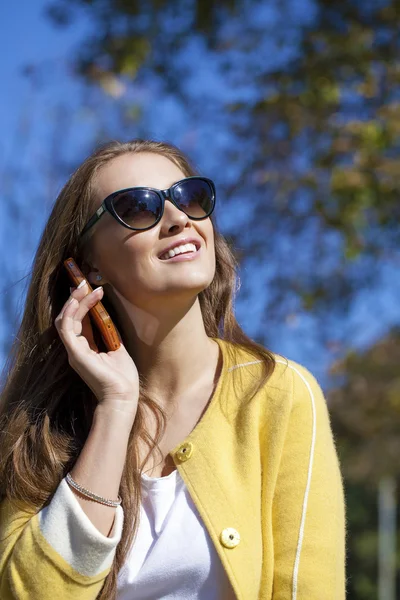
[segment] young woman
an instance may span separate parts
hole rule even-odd
[[[217,194],[212,180],[198,176],[186,157],[176,147],[165,143],[136,140],[128,143],[110,142],[84,161],[64,187],[49,217],[36,256],[21,325],[9,358],[1,396],[0,435],[0,595],[2,600],[182,599],[342,600],[345,596],[345,508],[343,483],[326,403],[318,383],[305,368],[271,353],[244,335],[233,315],[236,263],[226,241],[216,229],[213,211]],[[101,299],[123,339],[119,350],[106,352],[87,312]],[[86,284],[70,291],[63,261],[72,255],[90,283],[99,287],[90,294]]]

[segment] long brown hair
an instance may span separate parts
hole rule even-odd
[[[6,498],[17,507],[28,506],[38,511],[50,501],[62,479],[73,466],[87,438],[97,401],[92,392],[69,364],[66,351],[53,323],[69,294],[69,284],[63,265],[65,258],[73,256],[84,272],[90,253],[90,234],[82,244],[78,235],[93,212],[92,184],[95,173],[110,160],[127,153],[151,152],[163,155],[175,163],[186,176],[196,175],[196,169],[179,149],[168,143],[137,139],[126,143],[114,141],[103,145],[84,161],[71,177],[57,198],[41,238],[35,258],[21,323],[3,370],[0,403],[0,501]],[[98,598],[106,600],[116,598],[117,577],[137,532],[141,495],[141,470],[151,453],[157,450],[166,425],[166,415],[155,399],[147,395],[144,381],[140,380],[140,393],[137,414],[132,428],[120,490],[125,517],[122,538],[117,547],[113,565]],[[229,340],[228,352],[238,344],[245,347],[257,359],[262,360],[262,375],[251,394],[250,400],[269,378],[275,366],[274,357],[266,348],[250,339],[242,330],[234,316],[234,299],[237,289],[236,260],[225,239],[217,230],[212,216],[215,237],[216,271],[212,284],[198,295],[207,336]],[[158,424],[155,439],[144,429],[145,406],[155,414]],[[142,464],[138,464],[136,447],[140,438],[148,445],[149,451]],[[105,294],[102,302],[116,324],[123,338],[123,332],[113,309]]]

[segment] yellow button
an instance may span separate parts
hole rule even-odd
[[[176,457],[179,461],[184,462],[190,458],[193,452],[193,444],[189,442],[188,442],[181,444],[181,445],[178,449],[175,454]]]
[[[226,528],[221,532],[220,539],[222,544],[227,548],[233,548],[237,546],[240,542],[240,535],[238,531],[236,529],[232,528]]]

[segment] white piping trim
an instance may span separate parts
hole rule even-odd
[[[312,437],[306,489],[303,502],[302,514],[300,526],[299,536],[293,573],[293,579],[292,600],[296,600],[297,596],[297,582],[300,558],[304,533],[305,520],[307,508],[309,492],[310,488],[315,446],[316,430],[316,418],[315,399],[311,388],[308,382],[297,368],[284,361],[279,359],[275,359],[276,362],[288,366],[298,374],[305,384],[309,392],[311,400],[313,416]],[[235,365],[229,368],[228,372],[241,367],[262,362],[262,360],[259,360]]]
[[[300,527],[299,538],[297,548],[293,574],[293,583],[292,600],[296,600],[297,594],[297,581],[301,550],[304,533],[305,518],[306,514],[311,478],[314,454],[316,431],[316,418],[315,399],[311,387],[305,378],[297,368],[283,361],[276,359],[276,362],[287,365],[297,373],[304,382],[310,394],[312,406],[313,416],[312,439],[307,483],[303,503],[303,509]]]
[[[255,360],[257,361],[246,362],[248,363],[237,364],[230,367],[229,366],[228,372],[229,372],[235,369],[235,368],[239,368],[245,366],[255,364],[262,362],[264,362],[261,360]]]

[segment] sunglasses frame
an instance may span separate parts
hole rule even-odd
[[[213,205],[211,211],[206,215],[202,217],[188,217],[193,220],[203,220],[209,217],[212,213],[215,207],[216,195],[215,184],[211,179],[199,176],[190,176],[176,182],[169,188],[164,190],[160,190],[155,188],[139,186],[117,190],[105,198],[100,206],[89,220],[81,232],[80,236],[82,236],[98,221],[106,211],[123,226],[131,230],[138,231],[145,231],[154,227],[161,219],[164,213],[165,200],[169,200],[180,210],[185,213],[178,205],[174,198],[174,191],[182,182],[195,179],[205,182],[210,186],[212,193],[212,199]],[[123,192],[131,191],[138,190],[151,191],[156,193],[160,199],[161,205],[161,211],[159,216],[153,224],[145,228],[135,228],[130,226],[121,219],[116,212],[113,206],[113,198]]]

